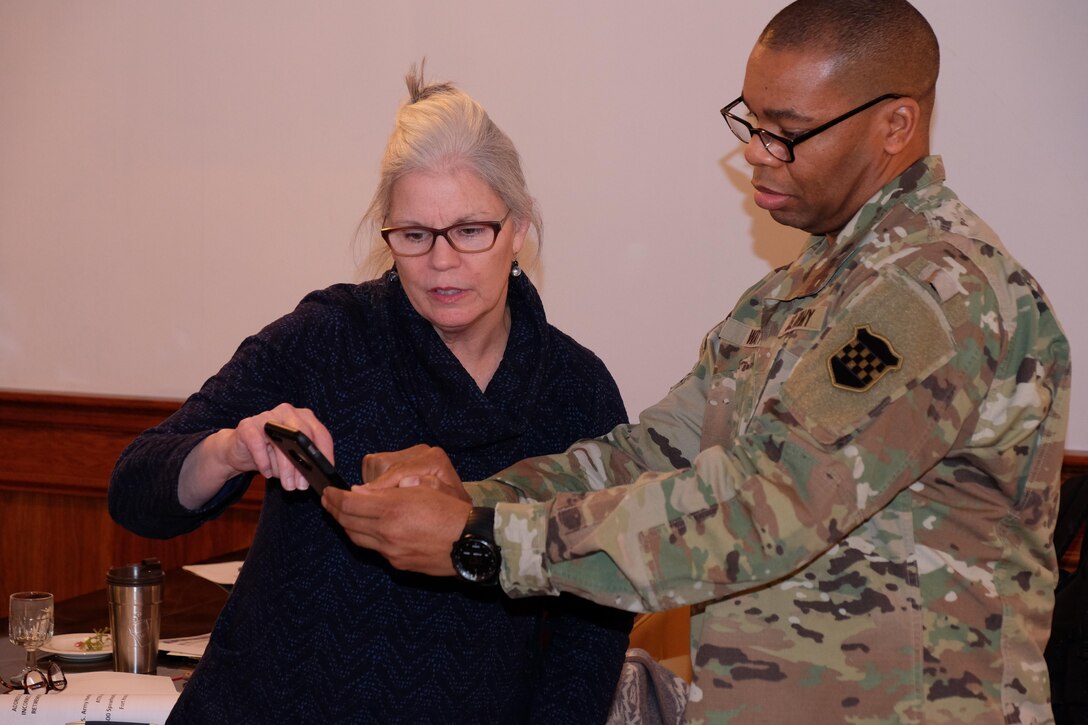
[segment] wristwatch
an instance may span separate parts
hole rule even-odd
[[[501,561],[500,547],[494,541],[494,523],[495,509],[490,507],[473,507],[470,512],[464,529],[461,535],[454,543],[451,553],[452,564],[460,577],[466,581],[479,584],[493,584],[497,582]]]

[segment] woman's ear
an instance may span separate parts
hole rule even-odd
[[[513,256],[516,257],[519,253],[524,244],[530,225],[529,221],[520,217],[514,217],[512,220],[514,228],[513,232],[512,247]]]

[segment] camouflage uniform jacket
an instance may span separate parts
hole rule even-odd
[[[1051,718],[1045,648],[1057,568],[1051,543],[1069,395],[1069,345],[1039,285],[1006,253],[991,229],[945,188],[941,158],[927,156],[871,198],[836,238],[812,237],[795,263],[775,271],[745,293],[727,319],[708,334],[694,369],[634,425],[620,426],[602,439],[582,441],[561,455],[530,459],[468,488],[478,503],[497,503],[496,536],[503,553],[502,586],[513,595],[567,592],[630,610],[658,610],[692,604],[692,653],[695,676],[685,718],[690,722],[768,723],[785,722],[1044,722]]]

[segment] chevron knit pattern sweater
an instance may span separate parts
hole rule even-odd
[[[627,645],[631,616],[574,599],[508,599],[498,587],[473,588],[454,579],[430,578],[394,571],[381,557],[352,545],[312,491],[284,492],[274,480],[267,485],[258,527],[240,576],[215,627],[208,650],[179,699],[169,723],[428,723],[604,722]],[[212,501],[194,512],[179,505],[176,490],[181,464],[194,445],[211,433],[285,401],[312,409],[333,433],[337,463],[348,483],[359,484],[361,456],[426,443],[446,449],[463,480],[479,480],[525,457],[561,451],[577,439],[601,435],[627,418],[615,382],[596,356],[547,323],[538,295],[525,276],[510,279],[512,326],[505,357],[483,393],[425,320],[414,311],[395,276],[387,276],[361,285],[340,284],[308,295],[295,310],[244,341],[231,360],[170,418],[139,436],[121,455],[110,486],[110,509],[116,521],[140,535],[165,538],[191,531],[239,499],[254,476],[232,478]]]

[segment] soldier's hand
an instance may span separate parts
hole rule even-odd
[[[396,568],[436,576],[450,576],[455,574],[450,555],[454,541],[462,534],[472,505],[446,494],[436,486],[420,485],[407,487],[380,488],[356,485],[350,492],[328,487],[321,500],[323,506],[343,527],[354,544],[379,552]]]
[[[439,490],[464,502],[471,500],[464,488],[463,484],[446,453],[440,448],[423,445],[417,445],[410,448],[394,452],[371,454],[364,457],[362,463],[362,478],[367,487],[373,489],[402,488],[422,485]]]

